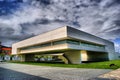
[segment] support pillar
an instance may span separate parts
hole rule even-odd
[[[80,51],[67,51],[69,52],[65,52],[64,54],[68,60],[70,62],[68,63],[75,64],[80,64],[81,62],[81,55]]]
[[[88,61],[88,55],[86,50],[81,50],[81,60],[84,61]]]
[[[59,58],[63,60],[62,61],[66,64],[68,64],[68,60],[66,59],[67,58],[62,55],[59,55]]]

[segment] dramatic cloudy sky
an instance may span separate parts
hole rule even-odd
[[[67,25],[74,27],[81,30],[92,34],[106,39],[110,40],[114,42],[116,47],[116,50],[117,52],[120,46],[120,0],[0,0],[0,41],[1,41],[3,45],[9,46],[13,43],[36,35],[53,29]]]

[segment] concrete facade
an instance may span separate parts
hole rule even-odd
[[[12,46],[12,54],[15,55],[25,55],[23,56],[27,55],[27,56],[26,59],[22,57],[22,61],[31,61],[32,58],[27,58],[27,57],[31,57],[31,55],[33,56],[35,54],[45,54],[60,53],[64,53],[63,57],[67,59],[69,61],[64,61],[67,63],[78,64],[82,62],[83,61],[93,61],[110,60],[114,60],[115,58],[115,52],[114,45],[113,43],[109,41],[95,36],[79,30],[71,27],[66,26],[64,27],[63,27],[47,32],[31,38],[15,43]]]
[[[116,52],[116,59],[120,59],[120,53],[118,52]]]

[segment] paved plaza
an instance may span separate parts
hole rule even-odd
[[[89,69],[73,68],[67,68],[51,67],[40,66],[28,65],[22,64],[6,63],[0,63],[0,80],[108,80],[110,79],[95,78],[101,75],[102,74],[104,74],[111,71],[112,70],[106,69]]]
[[[120,68],[118,69],[105,74],[99,76],[99,78],[105,78],[113,80],[120,80]]]

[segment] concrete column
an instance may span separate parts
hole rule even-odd
[[[84,61],[88,61],[88,58],[87,51],[83,50],[81,50],[81,60]]]
[[[25,55],[23,54],[24,55],[20,55],[20,61],[23,62],[25,61]]]
[[[65,55],[69,60],[67,61],[71,61],[68,63],[75,64],[80,64],[81,62],[81,55],[80,51],[69,51],[64,53]]]
[[[59,55],[59,58],[63,60],[62,61],[66,64],[68,64],[68,60],[62,55]]]
[[[19,56],[21,57],[20,60],[21,61],[34,61],[34,54],[24,54]]]

